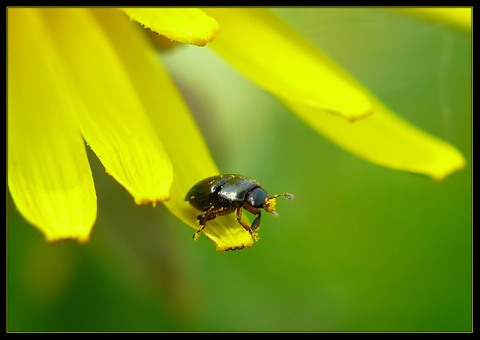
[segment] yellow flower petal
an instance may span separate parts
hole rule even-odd
[[[205,14],[202,10],[194,8],[123,8],[122,10],[132,19],[139,22],[148,28],[171,39],[184,43],[191,44],[199,46],[203,46],[212,41],[218,33],[219,29],[218,23],[212,18]]]
[[[344,70],[314,48],[263,9],[206,9],[207,13],[215,17],[221,25],[222,33],[210,46],[236,68],[263,87],[276,94],[295,112],[315,128],[338,144],[352,152],[373,162],[394,168],[425,174],[440,179],[464,166],[464,160],[461,154],[453,147],[415,128],[394,115],[351,76]],[[331,112],[341,113],[351,121],[368,113],[374,113],[360,122],[353,124],[338,120]]]
[[[136,76],[129,68],[129,63],[134,62],[136,54],[140,52],[132,48],[123,40],[123,36],[136,29],[121,12],[110,9],[70,9],[53,8],[41,10],[55,40],[58,52],[66,62],[72,75],[73,88],[80,96],[77,105],[77,119],[83,135],[109,173],[130,192],[138,204],[167,200],[173,176],[170,161],[147,117],[137,91],[150,91],[146,85],[142,84],[133,85],[131,78]],[[162,95],[160,90],[157,95]]]
[[[438,180],[442,179],[451,173],[464,167],[465,161],[460,152],[450,145],[416,128],[392,113],[387,107],[373,98],[369,98],[375,107],[373,114],[367,118],[351,123],[334,116],[294,102],[285,102],[296,114],[325,136],[340,146],[355,154],[375,163],[397,169],[428,175]]]
[[[64,239],[76,239],[87,242],[96,217],[96,195],[83,141],[71,115],[72,105],[69,92],[63,85],[66,81],[65,75],[47,34],[38,15],[38,10],[31,9],[9,8],[8,16],[8,185],[16,206],[25,218],[40,229],[49,241]]]
[[[395,8],[395,10],[403,12],[421,17],[425,19],[447,24],[457,27],[469,32],[471,31],[472,19],[472,7],[461,7],[457,8],[453,7],[436,8],[432,7],[424,8],[414,7],[416,8]]]
[[[169,155],[174,169],[174,178],[170,193],[170,200],[165,203],[169,210],[189,226],[198,229],[197,216],[202,213],[193,208],[188,202],[184,201],[185,195],[193,184],[202,179],[219,173],[211,157],[204,141],[187,107],[177,89],[160,63],[155,51],[148,48],[148,42],[142,32],[129,30],[124,21],[115,16],[110,18],[112,27],[119,32],[125,50],[137,51],[134,58],[131,53],[129,58],[125,59],[125,66],[131,73],[132,87],[143,89],[139,94],[142,103],[165,148]],[[253,241],[249,233],[243,229],[233,215],[220,216],[207,224],[204,234],[213,241],[218,251],[240,249],[252,246]],[[106,11],[101,13],[107,15]]]
[[[311,45],[302,37],[265,9],[239,8],[232,9],[219,8],[204,10],[220,22],[222,33],[209,46],[242,73],[260,86],[280,97],[290,101],[296,101],[300,105],[318,108],[341,115],[350,120],[355,120],[368,114],[371,110],[371,104],[362,92],[356,87],[351,85],[348,79],[339,76],[333,69],[339,69],[332,61]]]

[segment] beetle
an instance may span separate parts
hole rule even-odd
[[[290,200],[294,197],[291,193],[278,194],[270,196],[255,179],[236,174],[225,174],[208,177],[194,184],[184,197],[191,205],[204,213],[197,217],[200,227],[192,237],[196,240],[205,228],[207,222],[214,219],[218,216],[232,213],[236,210],[236,218],[239,223],[245,230],[249,232],[253,239],[258,242],[259,239],[256,230],[260,227],[261,215],[262,209],[277,216],[275,209],[276,201],[276,197],[285,197]],[[242,214],[242,208],[255,215],[256,218],[250,226],[241,220]]]

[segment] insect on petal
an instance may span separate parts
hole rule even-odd
[[[125,59],[126,65],[132,74],[131,81],[134,87],[144,89],[138,94],[145,110],[171,161],[174,172],[174,177],[170,192],[170,199],[165,204],[169,210],[186,224],[195,229],[199,228],[197,217],[201,213],[184,200],[186,194],[192,185],[202,179],[219,173],[195,121],[177,88],[162,65],[155,51],[149,48],[149,43],[141,32],[123,30],[121,23],[114,23],[116,29],[121,31],[123,45],[138,52],[135,58]],[[207,237],[214,243],[218,251],[232,250],[251,247],[253,243],[251,236],[236,220],[234,215],[226,215],[209,222],[203,233]],[[248,222],[246,215],[244,219]]]

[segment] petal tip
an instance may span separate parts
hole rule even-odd
[[[70,236],[46,235],[46,238],[47,242],[54,244],[70,241],[76,241],[82,244],[85,244],[89,242],[90,238],[90,234],[86,235]]]
[[[462,159],[457,166],[453,166],[448,170],[445,171],[441,173],[434,174],[432,175],[433,179],[439,182],[441,182],[443,181],[449,176],[464,169],[466,165],[466,163],[464,159]]]
[[[233,246],[217,246],[216,244],[216,251],[219,252],[231,251],[240,250],[247,248],[251,248],[253,246],[253,242],[250,244],[244,244]]]
[[[170,196],[168,195],[164,195],[166,196],[162,196],[154,198],[150,198],[144,197],[134,198],[136,204],[139,205],[143,205],[152,204],[153,207],[156,207],[156,203],[161,203],[170,200]]]
[[[367,118],[367,117],[371,116],[374,112],[373,106],[367,110],[357,114],[344,115],[349,122],[353,123],[361,119]]]

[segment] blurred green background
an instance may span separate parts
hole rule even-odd
[[[166,53],[162,58],[181,89],[201,129],[220,170],[248,175],[256,179],[271,193],[293,192],[295,200],[278,200],[278,218],[266,214],[262,220],[261,241],[248,250],[218,253],[206,237],[192,242],[193,230],[174,217],[164,206],[139,207],[121,186],[106,174],[94,154],[90,153],[98,197],[98,218],[89,243],[84,245],[73,242],[47,244],[42,235],[19,215],[10,196],[7,203],[7,331],[458,331],[471,331],[472,327],[471,70],[471,39],[469,34],[440,24],[425,22],[384,9],[283,8],[274,10],[317,46],[352,73],[391,108],[413,124],[457,147],[467,159],[466,168],[441,182],[375,165],[346,152],[319,135],[285,108],[271,95],[249,82],[207,48],[181,47]]]

